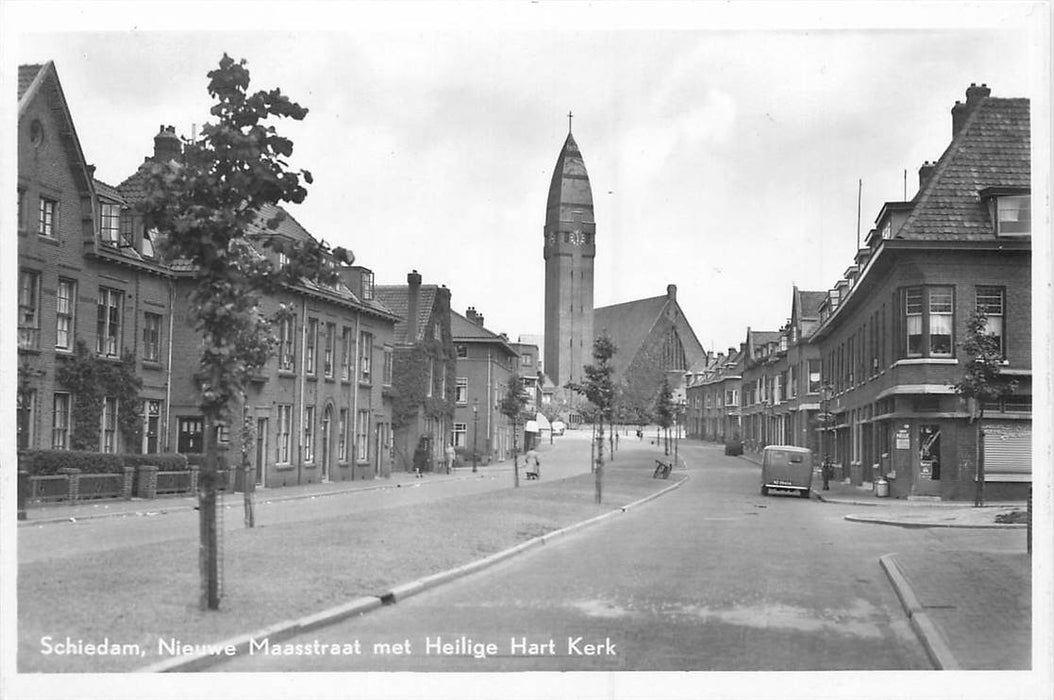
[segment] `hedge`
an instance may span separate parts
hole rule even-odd
[[[183,454],[153,454],[147,455],[125,454],[111,454],[88,451],[56,450],[28,450],[18,453],[18,469],[28,471],[33,477],[60,474],[62,469],[69,468],[79,469],[83,473],[122,473],[125,466],[137,467],[141,465],[153,465],[164,471],[177,471],[187,469],[188,461]]]

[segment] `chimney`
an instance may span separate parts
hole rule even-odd
[[[966,89],[966,102],[964,103],[957,101],[952,109],[953,125],[953,138],[958,135],[968,116],[984,99],[990,96],[991,91],[984,82],[980,87],[973,83]]]
[[[919,169],[918,173],[919,175],[919,188],[920,190],[924,188],[931,177],[936,167],[936,163],[931,163],[930,161],[926,161]]]
[[[179,138],[176,136],[174,126],[170,126],[160,125],[159,132],[154,138],[154,161],[160,163],[168,162],[172,160],[178,160],[182,154],[182,147]]]
[[[667,296],[670,301],[676,302],[676,296],[677,288],[675,284],[669,284],[667,287]]]
[[[421,275],[415,270],[407,274],[407,280],[409,287],[408,292],[407,327],[407,340],[411,343],[416,343],[418,339],[419,310],[420,298]]]
[[[475,307],[469,307],[466,312],[466,318],[471,322],[477,325],[482,327],[484,324],[484,317],[478,313]]]

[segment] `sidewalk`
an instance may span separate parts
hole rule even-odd
[[[890,554],[879,559],[935,668],[947,670],[1027,670],[1031,668],[1031,559],[1024,551],[1008,552],[945,551],[938,550],[908,554]]]
[[[189,495],[174,496],[162,496],[155,499],[105,500],[79,502],[73,505],[62,503],[26,505],[27,519],[18,522],[19,527],[111,517],[148,517],[197,508],[197,497]],[[451,475],[432,472],[418,478],[411,472],[393,472],[390,477],[356,481],[328,482],[255,490],[256,505],[293,500],[317,498],[356,492],[400,487],[413,484],[420,485],[455,479],[473,478],[471,467],[455,467]],[[512,470],[511,460],[478,468],[480,474],[492,474]],[[222,492],[222,498],[229,503],[241,503],[243,496],[242,492]]]

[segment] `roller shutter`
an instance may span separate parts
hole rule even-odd
[[[1020,482],[1031,482],[1031,432],[1008,432],[986,431],[984,438],[985,481]]]

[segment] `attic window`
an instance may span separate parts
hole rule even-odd
[[[38,148],[43,144],[45,136],[44,127],[39,119],[34,119],[30,125],[30,142],[34,148]]]
[[[1027,236],[1031,235],[1030,195],[1017,195],[999,196],[994,198],[996,234],[1000,236]]]
[[[368,301],[374,299],[374,279],[372,271],[367,270],[363,270],[362,275],[362,292],[361,296],[363,301]]]

